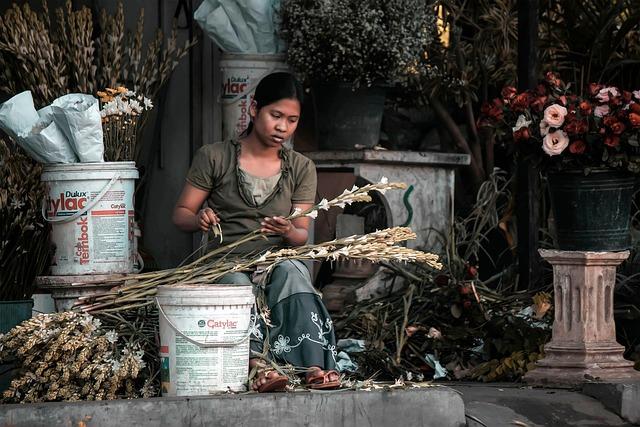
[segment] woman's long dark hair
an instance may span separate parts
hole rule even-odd
[[[299,81],[292,74],[285,72],[277,72],[265,76],[259,83],[256,88],[253,100],[257,105],[257,110],[265,106],[284,99],[297,99],[302,106],[303,100],[303,88]],[[248,127],[241,135],[249,135],[253,128],[253,121],[250,121]]]

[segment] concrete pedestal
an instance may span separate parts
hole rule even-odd
[[[616,342],[615,325],[613,313],[613,301],[616,271],[616,267],[629,256],[629,252],[595,252],[540,250],[541,257],[553,265],[555,314],[551,341],[545,347],[545,357],[536,363],[536,369],[526,373],[525,381],[531,385],[574,387],[586,382],[598,381],[617,382],[635,381],[640,379],[640,372],[633,370],[633,363],[623,358],[624,347]]]

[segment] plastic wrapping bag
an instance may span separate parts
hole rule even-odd
[[[0,105],[0,128],[17,141],[20,135],[28,133],[39,118],[39,116],[34,106],[32,96],[30,91],[26,91],[18,94]]]
[[[11,98],[0,106],[0,127],[16,141],[32,159],[42,163],[68,163],[77,162],[78,159],[65,136],[53,121],[50,107],[46,107],[38,111],[35,110],[31,92],[25,91]]]
[[[85,94],[68,94],[56,99],[51,105],[54,122],[70,142],[71,146],[81,162],[103,162],[104,150],[103,133],[98,101],[95,97]]]
[[[283,43],[276,35],[274,19],[274,8],[279,4],[279,0],[204,0],[194,14],[194,18],[205,32],[226,52],[250,54],[261,53],[271,54],[281,52]]]
[[[78,162],[78,158],[72,148],[68,140],[64,134],[53,120],[53,114],[51,105],[38,110],[39,119],[32,128],[30,132],[23,137],[22,146],[27,150],[27,147],[38,154],[41,159],[35,159],[43,163],[73,163]]]

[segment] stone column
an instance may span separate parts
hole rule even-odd
[[[606,382],[640,380],[640,372],[633,369],[633,363],[623,358],[624,347],[617,343],[613,310],[613,301],[616,271],[616,267],[629,256],[629,252],[596,252],[540,250],[541,256],[553,266],[555,314],[551,340],[545,347],[545,357],[537,362],[536,368],[525,375],[525,382],[535,385],[574,387],[582,383],[600,380]]]

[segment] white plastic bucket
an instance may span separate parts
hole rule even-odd
[[[135,179],[139,178],[134,162],[104,162],[102,163],[78,163],[45,165],[41,179],[48,187],[48,196],[43,206],[43,217],[52,224],[51,239],[55,247],[51,271],[52,275],[72,275],[95,274],[130,273],[134,271],[137,257],[134,230],[134,199]]]
[[[185,396],[206,395],[219,392],[234,391],[246,391],[249,361],[249,336],[254,323],[251,318],[251,310],[255,302],[252,286],[212,284],[213,285],[179,285],[159,286],[156,299],[159,310],[160,351],[161,365],[161,387],[163,396]]]
[[[221,58],[220,65],[222,76],[222,84],[221,97],[223,124],[223,136],[225,140],[236,137],[246,129],[250,122],[249,109],[257,84],[265,76],[274,72],[288,71],[288,67],[285,62],[284,54],[236,54],[224,53]]]

